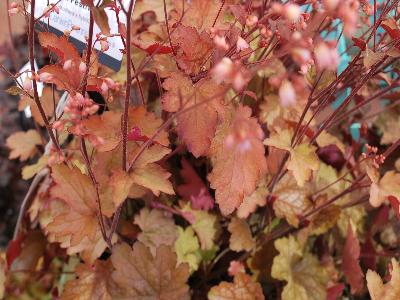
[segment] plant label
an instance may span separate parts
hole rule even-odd
[[[90,11],[88,7],[83,5],[80,0],[67,0],[61,1],[51,0],[49,4],[57,4],[60,13],[53,12],[48,16],[43,16],[48,9],[48,1],[37,1],[35,8],[35,18],[41,18],[41,22],[38,22],[37,29],[43,31],[48,30],[59,35],[63,34],[66,31],[70,31],[74,25],[79,27],[79,30],[72,30],[69,39],[77,48],[81,52],[86,48],[87,40],[89,33],[89,29]],[[101,47],[99,42],[95,43],[94,47],[98,52],[99,59],[100,63],[107,66],[116,71],[120,69],[122,61],[123,55],[120,50],[123,46],[120,36],[114,36],[107,39],[109,43],[109,50],[102,52],[100,51]],[[109,8],[105,9],[108,18],[110,29],[110,35],[118,34],[118,25],[116,16],[114,11]],[[94,23],[94,32],[93,36],[95,41],[96,34],[101,32],[98,26]],[[121,12],[119,16],[121,22],[126,23],[126,16]]]

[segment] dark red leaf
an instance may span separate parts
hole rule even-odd
[[[394,29],[385,24],[381,24],[382,28],[388,33],[391,38],[395,40],[400,39],[400,30],[398,29]]]
[[[8,266],[11,266],[12,262],[20,255],[22,247],[21,246],[22,243],[24,239],[24,235],[20,234],[16,239],[12,240],[8,243],[6,255],[7,262]]]
[[[362,249],[363,256],[362,259],[363,264],[367,269],[376,270],[376,265],[377,259],[375,253],[376,255],[376,252],[373,244],[371,238],[367,238],[365,243],[363,244]]]
[[[214,208],[214,200],[209,193],[205,185],[199,176],[190,164],[186,159],[182,158],[181,162],[182,168],[180,174],[185,183],[177,187],[178,194],[182,197],[188,200],[191,200],[192,208],[197,209],[208,210]]]
[[[141,45],[137,43],[133,43],[135,46],[145,51],[150,55],[155,54],[153,53],[160,54],[167,54],[172,53],[172,48],[169,46],[164,45],[157,43],[152,44],[146,48]]]
[[[318,149],[317,153],[319,157],[322,161],[338,170],[340,170],[343,166],[345,162],[345,159],[343,154],[341,150],[335,144],[331,144],[326,146]]]
[[[336,284],[327,289],[327,300],[336,300],[340,298],[342,296],[345,286],[343,283],[339,283],[337,284]]]
[[[352,37],[352,40],[355,46],[359,48],[360,48],[361,51],[364,51],[366,48],[366,42],[363,40],[358,38]]]
[[[351,293],[354,294],[359,293],[363,289],[364,283],[363,277],[363,273],[359,264],[360,251],[360,247],[359,242],[356,236],[353,231],[351,224],[348,224],[348,231],[345,245],[343,250],[342,269],[347,281],[351,287]]]
[[[146,141],[150,138],[147,137],[142,135],[141,132],[140,128],[136,126],[134,126],[128,134],[128,140],[131,141]]]
[[[398,219],[400,219],[400,209],[399,202],[396,197],[392,196],[388,196],[388,199]]]

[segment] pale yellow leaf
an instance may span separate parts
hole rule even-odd
[[[372,300],[396,300],[400,299],[400,267],[398,262],[393,257],[391,261],[392,265],[391,279],[384,285],[382,278],[375,272],[371,270],[368,270],[366,276],[368,290]]]

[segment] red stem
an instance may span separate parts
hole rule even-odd
[[[34,100],[39,110],[41,116],[44,122],[50,138],[52,140],[53,144],[56,148],[57,152],[61,153],[61,149],[49,123],[44,110],[39,99],[37,84],[36,80],[34,76],[32,76],[33,88],[34,96]],[[33,73],[36,73],[34,59],[34,22],[35,0],[31,0],[31,7],[29,23],[29,37],[28,35],[29,56],[30,66]]]

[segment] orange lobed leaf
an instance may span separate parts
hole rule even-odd
[[[53,102],[53,93],[51,87],[46,87],[43,89],[43,93],[40,99],[40,101],[46,116],[49,118],[53,115],[55,110],[54,105],[58,106],[57,105],[59,99],[59,95],[56,91],[55,93]],[[19,102],[18,107],[18,111],[22,111],[28,106],[29,106],[33,117],[35,121],[41,126],[45,125],[44,121],[34,100],[26,96],[22,96]]]
[[[155,209],[150,210],[146,208],[143,208],[138,215],[135,216],[134,223],[140,227],[141,232],[138,236],[138,240],[148,247],[153,255],[155,254],[158,247],[162,245],[172,246],[178,237],[177,227],[174,222],[171,216],[166,215],[163,211]]]
[[[103,152],[110,151],[116,148],[122,141],[121,123],[122,121],[122,112],[108,111],[100,115],[95,115],[90,117],[82,122],[83,127],[82,130],[84,135],[92,135],[102,139],[102,143],[94,145],[98,151]],[[147,112],[143,106],[133,107],[129,108],[128,123],[128,128],[130,129],[134,127],[139,129],[142,136],[150,138],[154,135],[162,124],[162,120],[158,118],[151,112]],[[163,129],[160,134],[158,134],[154,141],[164,146],[169,146],[168,133]]]
[[[206,78],[202,79],[194,85],[190,78],[181,73],[175,73],[164,81],[163,86],[168,92],[164,94],[162,101],[163,109],[169,112],[174,112],[197,105],[198,106],[185,112],[177,117],[177,128],[179,137],[184,141],[188,148],[193,154],[196,157],[207,155],[214,135],[218,118],[218,111],[222,109],[224,89],[221,85],[218,85],[210,79]]]
[[[211,28],[216,20],[216,27],[222,23],[224,11],[226,10],[227,5],[223,5],[223,2],[219,0],[211,0],[207,1],[201,0],[193,0],[187,3],[184,3],[184,10],[183,9],[182,4],[183,2],[179,0],[174,0],[174,9],[171,13],[172,18],[175,22],[180,21],[183,25],[188,26],[194,27],[198,30],[207,30]],[[218,19],[216,19],[218,13],[221,8],[221,11]],[[182,18],[182,11],[185,12]]]
[[[6,145],[11,151],[9,155],[9,159],[14,159],[18,158],[22,161],[24,161],[35,155],[37,152],[37,146],[43,144],[39,133],[35,130],[32,129],[25,132],[21,131],[14,133],[6,139]]]
[[[75,60],[72,67],[66,71],[63,67],[59,65],[47,65],[40,69],[38,74],[45,78],[42,81],[46,83],[52,83],[56,85],[59,90],[66,90],[72,93],[76,92],[79,88],[82,80],[82,75],[79,71],[78,67],[80,62]],[[46,76],[42,75],[46,73]]]
[[[65,286],[63,294],[61,296],[61,300],[84,300],[88,299],[95,300],[109,300],[113,299],[112,296],[113,289],[111,275],[112,265],[110,260],[104,261],[98,260],[92,265],[81,264],[76,267],[75,273],[77,277],[76,279],[68,281]]]
[[[177,55],[176,59],[180,68],[184,70],[186,74],[197,74],[204,68],[208,69],[209,63],[211,56],[213,48],[213,43],[208,33],[204,32],[199,33],[195,28],[191,27],[186,27],[182,25],[178,26],[172,36],[172,42],[178,46],[176,51]]]
[[[47,32],[40,32],[38,35],[39,42],[41,46],[48,49],[56,54],[61,60],[61,61],[65,61],[71,59],[80,59],[79,53],[72,43],[68,41],[68,38],[64,35],[60,36],[60,37],[53,33]]]
[[[255,190],[259,179],[266,174],[267,167],[266,160],[264,155],[265,151],[262,141],[263,137],[263,132],[256,119],[251,117],[251,108],[244,106],[239,106],[238,108],[227,112],[223,123],[218,125],[215,137],[212,142],[211,147],[211,151],[213,165],[213,169],[208,178],[213,189],[215,189],[216,200],[220,207],[222,214],[225,215],[232,213],[236,208],[240,206],[246,196],[250,196]]]
[[[92,262],[101,255],[106,247],[106,244],[102,236],[98,218],[97,216],[98,212],[96,200],[97,198],[96,191],[89,177],[81,173],[79,169],[75,167],[72,169],[64,165],[57,165],[52,167],[52,176],[55,184],[50,190],[52,202],[57,202],[50,208],[52,220],[44,227],[51,241],[59,242],[63,248],[67,248],[67,253],[72,254],[81,252],[81,255],[85,261]]]
[[[189,288],[186,283],[189,276],[189,268],[187,264],[181,264],[177,265],[177,257],[170,247],[163,245],[156,249],[156,255],[152,255],[149,249],[140,242],[136,242],[131,249],[127,244],[117,245],[113,250],[111,258],[115,270],[112,275],[113,279],[121,289],[115,298],[120,299],[144,299],[165,300],[178,299],[182,300],[189,299]]]
[[[100,199],[102,206],[102,213],[108,217],[112,216],[119,204],[123,203],[126,198],[141,198],[150,190],[154,195],[159,196],[161,192],[168,194],[174,194],[173,187],[168,178],[172,175],[155,162],[157,162],[170,152],[170,149],[159,144],[154,144],[146,149],[137,159],[130,173],[123,172],[121,163],[122,159],[122,146],[117,146],[113,151],[101,152],[95,152],[92,167],[96,180],[99,184]],[[128,143],[129,160],[130,162],[140,149],[135,143]]]
[[[255,241],[252,235],[251,230],[248,224],[245,220],[237,218],[232,218],[229,224],[228,229],[231,235],[229,242],[229,246],[231,250],[239,252],[242,251],[251,251],[255,246]]]
[[[264,300],[265,298],[263,294],[261,285],[257,282],[253,282],[250,276],[244,273],[240,272],[235,275],[233,284],[225,281],[223,281],[217,286],[212,287],[208,295],[208,300],[221,300],[225,299],[238,300]]]

